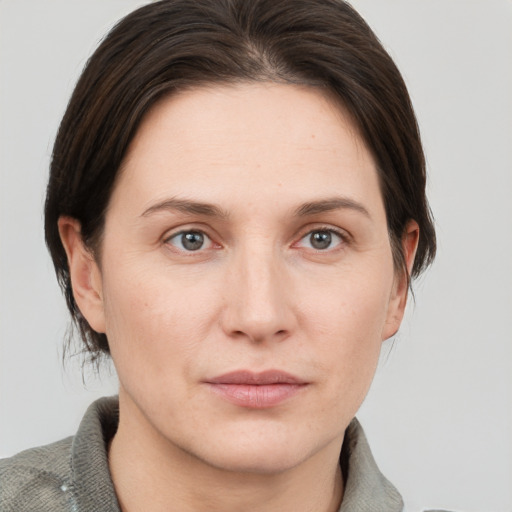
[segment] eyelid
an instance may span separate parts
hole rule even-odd
[[[218,237],[213,236],[208,232],[211,230],[195,225],[181,226],[168,230],[162,237],[162,244],[171,246],[177,251],[181,253],[191,255],[203,253],[208,250],[222,248],[222,245],[214,240]],[[344,246],[352,241],[351,235],[344,229],[330,225],[320,224],[312,226],[308,226],[300,230],[298,235],[294,237],[295,242],[291,243],[291,247],[296,246],[305,238],[315,232],[319,232],[323,231],[332,233],[336,236],[340,238],[341,242],[337,244],[332,248],[328,248],[323,250],[311,248],[311,250],[321,253],[331,252],[337,249],[340,245]],[[198,249],[197,251],[189,251],[181,249],[170,243],[170,240],[183,234],[193,232],[201,233],[209,242],[210,247]]]
[[[315,251],[319,253],[326,252],[324,253],[331,252],[339,248],[340,245],[344,246],[350,243],[351,239],[350,234],[346,231],[340,228],[335,227],[330,225],[320,225],[312,227],[310,226],[306,229],[301,231],[298,238],[295,240],[298,240],[291,245],[296,246],[297,245],[308,236],[315,232],[327,232],[332,233],[341,239],[341,242],[332,248],[330,248],[323,250],[311,248],[311,250]]]
[[[208,232],[206,229],[192,225],[190,226],[181,226],[172,230],[167,231],[162,238],[162,243],[170,247],[173,251],[190,256],[202,254],[211,249],[217,249],[221,247]],[[205,237],[205,241],[209,241],[208,247],[202,248],[195,251],[182,249],[171,243],[170,241],[175,238],[186,233],[193,233],[201,233]]]
[[[173,226],[168,227],[163,233],[161,238],[164,242],[175,236],[179,234],[190,232],[197,232],[201,233],[205,235],[212,240],[217,237],[216,233],[212,230],[210,226],[201,222],[191,222],[189,223],[180,223]]]

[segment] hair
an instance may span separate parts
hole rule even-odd
[[[418,127],[406,86],[396,66],[368,25],[349,4],[340,0],[162,0],[141,7],[121,20],[103,40],[86,65],[72,95],[58,131],[53,151],[45,208],[45,229],[46,241],[73,320],[83,341],[85,350],[92,360],[110,352],[106,334],[95,332],[81,314],[73,296],[67,259],[59,234],[57,222],[60,216],[69,216],[79,221],[84,244],[97,256],[99,252],[107,207],[125,154],[145,114],[159,99],[188,88],[208,85],[267,81],[303,85],[317,88],[336,98],[350,115],[375,159],[386,213],[395,271],[405,272],[408,279],[418,276],[433,260],[436,248],[435,232],[425,193],[426,177],[425,160]],[[411,276],[407,274],[401,241],[407,222],[413,219],[419,224],[419,242]]]

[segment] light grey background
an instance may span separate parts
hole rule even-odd
[[[512,512],[512,1],[506,0],[354,0],[354,4],[369,22],[401,68],[414,101],[425,144],[430,176],[429,193],[437,224],[439,244],[438,262],[416,286],[416,304],[410,307],[405,324],[393,344],[387,342],[372,390],[359,414],[381,469],[398,486],[413,510],[422,507],[440,507],[468,512]],[[43,242],[42,209],[49,158],[55,133],[77,76],[102,35],[120,17],[145,1],[129,0],[0,0],[0,456],[7,456],[27,447],[50,442],[74,433],[85,408],[96,396],[115,393],[115,379],[105,371],[101,380],[88,375],[84,389],[78,360],[72,358],[64,370],[59,356],[68,319]]]

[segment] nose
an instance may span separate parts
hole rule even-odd
[[[287,274],[279,257],[274,254],[272,250],[246,248],[234,257],[229,266],[228,273],[225,283],[225,303],[221,318],[222,328],[229,337],[237,339],[245,339],[254,343],[259,343],[283,340],[289,337],[295,328],[296,320],[292,303],[292,292]]]

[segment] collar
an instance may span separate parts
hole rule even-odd
[[[345,487],[343,499],[339,512],[401,512],[403,508],[402,497],[394,486],[386,479],[377,466],[372,454],[364,432],[358,420],[354,418],[346,430],[340,458],[340,462],[345,481]]]
[[[101,510],[105,512],[120,512],[119,506],[109,471],[107,449],[108,444],[116,432],[119,416],[119,406],[117,396],[97,400],[88,409],[73,440],[71,460],[73,487],[77,510]],[[340,462],[345,481],[344,497],[339,512],[401,512],[403,508],[402,498],[394,486],[385,478],[376,465],[363,430],[357,419],[353,419],[346,431],[340,458]]]

